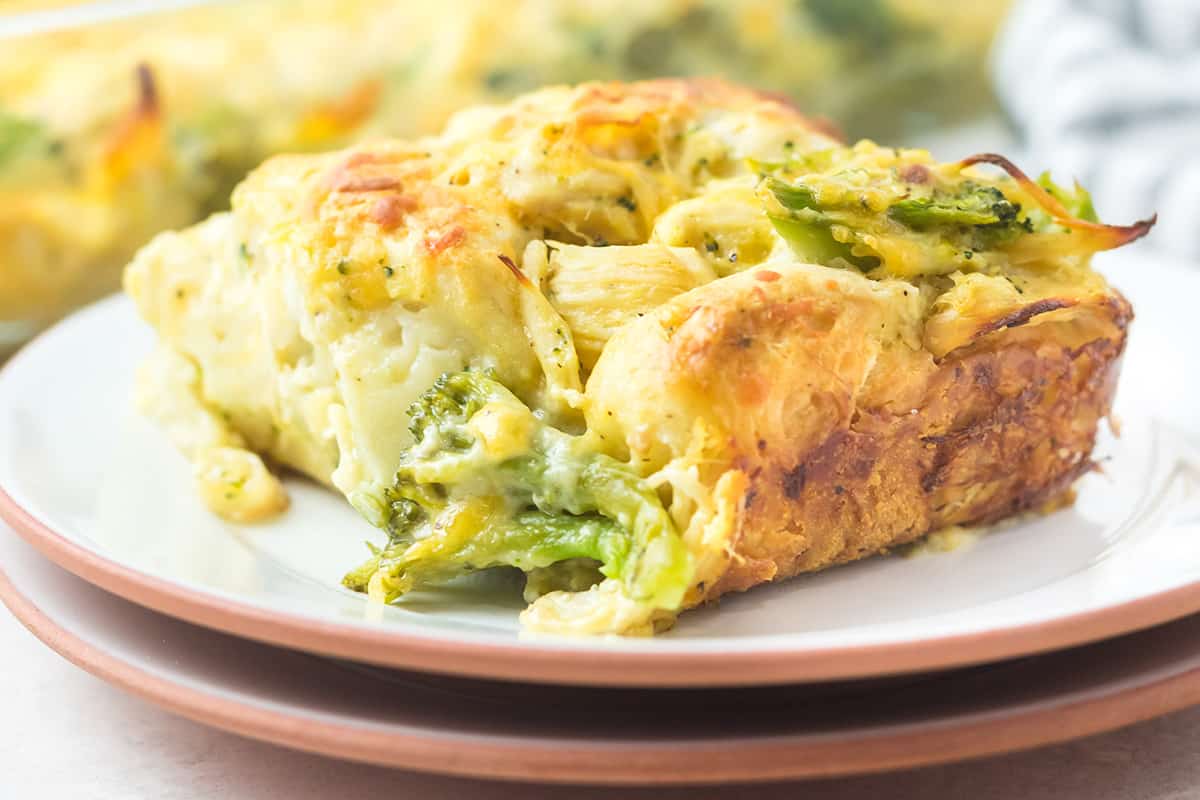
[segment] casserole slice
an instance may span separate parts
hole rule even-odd
[[[533,629],[578,633],[648,633],[667,627],[682,610],[758,584],[881,552],[950,525],[983,523],[1065,501],[1074,480],[1088,470],[1097,427],[1109,410],[1132,309],[1090,266],[1091,254],[1141,237],[1153,221],[1120,228],[1098,224],[1085,191],[1027,177],[999,155],[938,164],[925,151],[843,144],[776,98],[720,82],[664,80],[548,88],[510,103],[460,112],[436,138],[371,143],[331,154],[271,158],[235,191],[232,211],[152,241],[129,266],[124,283],[161,343],[140,377],[139,399],[196,465],[197,483],[214,510],[234,519],[257,519],[285,508],[287,498],[264,462],[295,468],[335,488],[389,539],[344,581],[384,602],[482,568],[515,567],[527,574],[525,624]]]

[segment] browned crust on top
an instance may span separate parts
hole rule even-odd
[[[949,525],[987,523],[1053,502],[1094,466],[1091,456],[1098,426],[1110,411],[1131,312],[1126,300],[1115,292],[1100,307],[1108,312],[1112,334],[1079,344],[1049,325],[999,333],[982,346],[960,350],[947,357],[927,379],[922,402],[903,414],[872,407],[857,407],[848,425],[836,429],[817,445],[800,453],[779,443],[759,441],[745,459],[752,482],[743,499],[736,547],[739,557],[705,598],[864,557],[910,541]]]

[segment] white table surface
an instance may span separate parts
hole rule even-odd
[[[1169,800],[1200,797],[1200,707],[1110,734],[1042,750],[950,766],[840,780],[704,789],[689,788],[644,790],[541,787],[438,777],[345,763],[291,751],[216,731],[177,717],[122,692],[81,671],[46,648],[0,607],[0,800],[59,800],[209,800],[216,797],[237,800],[304,800],[357,798],[407,800],[569,797],[573,800],[704,800],[708,798],[753,798],[757,800],[809,797],[861,800],[1014,800]]]

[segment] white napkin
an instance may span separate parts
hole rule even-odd
[[[1157,246],[1193,258],[1200,257],[1200,0],[1018,0],[998,40],[992,65],[1000,98],[1017,127],[1032,163],[1052,165],[1058,179],[1076,178],[1091,191],[1103,220],[1122,225],[1158,212],[1160,221],[1150,237]]]

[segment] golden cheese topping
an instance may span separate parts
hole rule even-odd
[[[719,176],[755,181],[747,159],[777,157],[788,147],[828,147],[835,142],[779,100],[715,83],[662,81],[626,87],[608,85],[547,89],[506,106],[471,110],[454,118],[442,136],[408,143],[384,142],[329,155],[276,157],[254,173],[234,194],[233,209],[181,234],[163,234],[140,254],[126,274],[126,288],[165,341],[202,367],[205,394],[257,450],[276,451],[354,496],[392,477],[398,451],[410,442],[402,410],[443,372],[471,367],[490,368],[525,401],[560,419],[571,416],[569,392],[582,390],[575,343],[577,335],[587,364],[594,361],[605,340],[624,319],[717,276],[700,249],[648,242],[656,218]],[[613,291],[597,299],[597,268],[605,268]],[[565,375],[543,368],[543,363],[569,365]],[[530,335],[540,325],[546,337]]]

